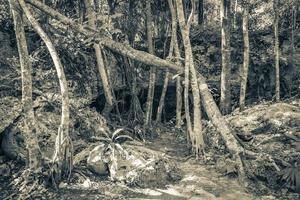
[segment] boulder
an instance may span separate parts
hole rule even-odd
[[[103,144],[99,144],[101,145],[96,146],[89,154],[87,161],[88,168],[95,173],[99,175],[108,175],[109,173],[108,163],[107,159],[104,158],[104,153],[105,145]]]

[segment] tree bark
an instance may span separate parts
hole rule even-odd
[[[191,75],[191,85],[193,96],[194,103],[193,108],[193,115],[194,113],[193,120],[194,124],[193,125],[193,129],[191,133],[190,134],[192,142],[192,144],[196,154],[198,155],[202,153],[204,146],[203,136],[202,133],[201,110],[201,102],[199,88],[197,78],[196,69],[195,69],[191,45],[189,35],[191,20],[193,18],[194,8],[195,8],[194,1],[192,1],[193,7],[191,13],[187,22],[185,21],[183,7],[182,0],[176,0],[176,6],[178,19],[181,32],[185,51],[185,67],[190,69]],[[187,75],[189,73],[187,69],[186,70]]]
[[[180,76],[179,76],[177,77],[176,78],[176,126],[179,130],[181,128],[182,122],[182,115],[181,117],[182,113],[182,90]]]
[[[199,25],[203,25],[204,21],[204,0],[199,0],[198,7],[198,21]]]
[[[295,58],[295,39],[296,25],[298,5],[293,5],[292,12],[292,25],[291,40],[291,47],[292,51],[291,62],[294,67],[295,62],[294,64]]]
[[[149,82],[147,100],[147,104],[145,120],[145,125],[147,126],[151,125],[153,109],[153,103],[155,86],[156,72],[155,66],[154,68],[153,66],[150,70]],[[153,35],[153,29],[152,22],[153,22],[152,18],[152,14],[151,3],[153,1],[148,0],[147,2],[146,0],[146,22],[147,34],[148,52],[153,55],[154,55]]]
[[[239,144],[236,138],[235,137],[235,133],[231,128],[229,124],[222,115],[215,102],[209,89],[204,77],[199,73],[198,74],[198,78],[199,88],[202,98],[202,104],[208,116],[212,123],[221,134],[222,137],[226,147],[233,156],[237,164],[239,172],[239,177],[242,182],[245,178],[245,172],[243,166],[242,160],[241,159],[241,155],[243,151],[243,149]]]
[[[172,60],[172,59],[177,56],[173,53],[178,49],[177,32],[177,25],[176,10],[175,10],[173,5],[172,0],[168,0],[171,16],[171,39],[168,56],[167,55],[167,60]],[[156,117],[156,122],[160,122],[161,121],[161,117],[163,106],[164,108],[164,103],[168,85],[169,79],[169,70],[166,70],[163,88],[160,100]],[[181,118],[181,109],[179,109],[180,104],[178,102],[178,96],[182,97],[180,96],[182,95],[178,95],[176,88],[176,117],[177,119],[179,114],[180,114],[179,118]],[[178,128],[178,125],[180,123],[176,122],[178,129],[179,128],[181,124],[181,122]],[[177,85],[177,81],[176,83],[176,87],[178,87]],[[180,82],[180,78],[179,76],[179,80]],[[180,83],[179,81],[179,85],[180,87]],[[175,46],[176,44],[177,48]]]
[[[170,74],[168,69],[167,68],[165,75],[164,83],[160,99],[158,108],[156,118],[156,123],[160,122],[161,121],[162,111],[164,106],[165,98],[168,86],[169,78],[169,74]]]
[[[69,110],[69,103],[68,86],[63,67],[57,52],[52,42],[48,36],[41,27],[40,25],[33,16],[25,4],[24,0],[19,0],[20,5],[22,8],[28,20],[34,29],[44,42],[48,49],[56,70],[59,82],[62,101],[62,111],[61,122],[56,140],[56,144],[55,152],[53,158],[53,162],[58,164],[59,169],[58,170],[58,178],[61,179],[61,173],[63,172],[62,167],[64,163],[68,163],[72,161],[70,149],[68,145],[70,141],[69,134],[69,120],[70,122],[69,115],[70,111]],[[72,166],[69,166],[67,173],[70,173]]]
[[[241,73],[240,77],[241,77],[240,96],[240,109],[241,111],[244,110],[245,106],[246,91],[247,85],[248,76],[249,62],[249,4],[248,0],[245,0],[244,2],[243,21],[243,30],[244,50],[244,58],[243,65],[241,69]]]
[[[99,44],[95,43],[94,46],[94,48],[96,56],[97,64],[99,73],[102,81],[104,93],[108,106],[111,107],[113,106],[113,99],[112,90],[109,84],[103,58],[101,48]],[[85,0],[86,10],[87,10],[88,20],[89,26],[93,27],[93,29],[97,30],[96,23],[96,19],[95,12],[93,8],[94,6],[94,4],[93,0]]]
[[[176,63],[179,67],[180,66],[182,65],[180,61],[180,52],[178,44],[177,33],[177,19],[176,10],[173,3],[173,0],[168,0],[168,3],[171,15],[171,27],[172,31],[170,48],[168,57],[170,58],[174,56],[176,61]],[[176,78],[176,126],[177,128],[181,128],[182,120],[182,116],[181,118],[182,112],[182,93],[181,82],[181,78],[182,77],[178,76]],[[189,127],[191,127],[191,123],[189,119]],[[190,119],[189,115],[188,118]]]
[[[28,47],[27,45],[23,19],[21,12],[20,6],[16,0],[10,0],[9,2],[13,17],[15,33],[16,37],[17,44],[21,69],[22,83],[22,109],[24,114],[25,122],[24,137],[26,138],[25,142],[28,153],[28,166],[33,172],[37,173],[38,168],[40,167],[41,161],[41,154],[39,150],[39,146],[37,138],[37,130],[36,126],[34,113],[33,109],[32,90],[32,67],[29,58]]]
[[[220,107],[222,114],[229,114],[231,111],[231,102],[230,81],[230,72],[231,74],[230,63],[230,24],[231,26],[230,17],[230,0],[222,0],[221,3],[220,9],[221,23],[221,42],[222,62],[221,83],[221,92],[220,103]]]
[[[275,88],[275,97],[277,102],[280,101],[280,66],[279,61],[280,57],[279,42],[279,18],[278,7],[279,1],[277,0],[273,0],[274,16],[274,45],[275,63],[275,81],[276,79]]]

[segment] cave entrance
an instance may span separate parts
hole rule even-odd
[[[175,118],[176,114],[176,86],[174,85],[169,85],[167,89],[166,95],[165,98],[165,102],[162,114],[162,122],[166,122],[171,120],[171,119]],[[132,98],[131,91],[127,88],[121,88],[123,89],[114,90],[115,96],[118,103],[118,108],[120,112],[121,116],[128,116],[126,115],[130,110],[131,102]],[[154,98],[153,103],[153,112],[152,119],[155,120],[158,107],[163,87],[162,85],[157,85],[155,88]],[[102,113],[103,110],[105,106],[105,102],[106,102],[104,94],[102,93],[92,102],[90,106],[93,108],[95,108],[98,112]],[[145,112],[146,110],[146,105],[148,90],[148,88],[141,88],[138,93],[138,98],[143,111]],[[116,109],[112,109],[112,114],[117,114]]]

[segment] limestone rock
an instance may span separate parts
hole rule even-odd
[[[99,175],[107,175],[109,174],[109,170],[107,160],[104,159],[103,150],[104,152],[105,145],[103,144],[101,144],[97,146],[89,153],[89,155],[87,159],[87,164],[90,170]]]

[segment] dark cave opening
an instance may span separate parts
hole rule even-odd
[[[169,85],[166,94],[165,99],[165,103],[162,114],[162,121],[165,122],[169,121],[175,117],[176,115],[176,86],[174,85]],[[118,104],[118,108],[122,116],[123,115],[124,115],[130,111],[131,101],[132,100],[131,91],[127,88],[122,88],[124,89],[115,90],[114,93],[115,93],[116,101]],[[155,90],[153,104],[153,112],[152,119],[155,120],[158,107],[163,87],[162,85],[156,85]],[[90,107],[95,108],[98,112],[102,113],[103,110],[105,106],[105,97],[103,93],[102,93],[91,103]],[[144,112],[146,111],[146,105],[148,90],[148,88],[141,88],[138,93],[138,97],[141,107]],[[112,109],[112,114],[117,114],[116,109]]]

